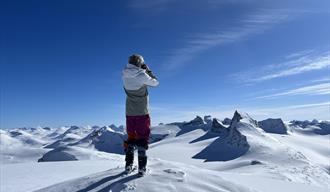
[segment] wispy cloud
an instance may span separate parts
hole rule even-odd
[[[303,52],[296,53],[289,55],[288,59],[278,64],[271,64],[264,67],[243,72],[238,73],[233,75],[234,78],[247,83],[255,83],[273,79],[290,76],[317,70],[327,69],[330,65],[330,56],[328,51],[319,53],[317,53],[314,51],[301,51]]]
[[[330,66],[329,57],[330,59],[329,55],[324,55],[326,56],[322,56],[312,59],[307,59],[301,62],[301,65],[295,67],[289,68],[270,74],[266,75],[253,79],[253,81],[259,81],[268,80],[281,77],[289,76],[311,71],[318,70],[326,68]]]
[[[285,56],[286,59],[292,59],[307,55],[312,53],[316,51],[311,49],[309,50],[305,50],[289,54],[290,55]]]
[[[164,68],[167,70],[174,70],[179,68],[183,66],[189,62],[193,57],[206,50],[223,44],[235,42],[250,38],[251,36],[264,33],[268,29],[277,24],[287,21],[292,18],[292,13],[287,10],[263,10],[258,13],[253,14],[245,16],[244,19],[240,20],[236,26],[210,33],[192,35],[185,43],[185,45],[181,48],[176,49],[172,51],[168,59],[165,63]]]
[[[297,105],[283,106],[278,107],[260,108],[248,108],[247,107],[246,112],[250,113],[253,117],[260,120],[263,119],[272,117],[273,118],[281,118],[284,120],[309,120],[314,119],[325,120],[329,120],[330,114],[330,101],[325,101],[327,102],[314,103],[310,103]]]
[[[311,82],[316,83],[326,82],[330,83],[330,76],[326,76],[324,77],[312,80],[311,81]]]
[[[258,99],[273,98],[283,96],[287,96],[306,95],[329,95],[330,93],[330,83],[323,83],[319,84],[307,86],[302,87],[278,93],[262,96],[257,97],[254,99]]]
[[[318,107],[330,107],[330,102],[323,102],[319,103],[315,103],[307,104],[296,105],[288,106],[280,108],[279,109],[285,108],[290,109],[301,109],[305,108]]]

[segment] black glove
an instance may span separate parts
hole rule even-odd
[[[146,73],[152,78],[157,79],[155,75],[154,75],[150,69],[147,64],[143,64],[142,63],[141,68],[146,70]]]
[[[157,79],[155,75],[153,74],[151,70],[146,70],[146,73],[152,78]]]
[[[146,65],[148,64],[143,64],[142,63],[141,68],[146,70],[150,70],[148,66]]]

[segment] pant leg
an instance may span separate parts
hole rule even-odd
[[[134,159],[134,152],[136,147],[137,135],[135,131],[135,118],[131,117],[132,116],[127,116],[126,119],[126,130],[128,137],[126,141],[124,141],[124,148],[126,156],[125,159],[126,163],[126,167],[129,166],[133,165]]]
[[[126,147],[124,143],[125,150],[127,148],[130,143],[132,143],[138,146],[145,147],[143,148],[148,149],[148,142],[150,134],[150,117],[147,113],[147,115],[135,116],[126,116],[126,128],[128,136],[128,138],[126,142],[125,140],[126,145]]]
[[[147,113],[147,115],[145,115],[137,117],[136,122],[136,129],[137,137],[140,141],[142,139],[146,141],[150,140],[149,139],[150,133],[150,117]]]
[[[147,161],[146,148],[141,146],[139,146],[137,147],[138,151],[138,166],[140,172],[140,170],[145,171],[146,169]]]
[[[137,134],[135,130],[136,128],[136,121],[135,116],[126,116],[126,130],[128,138],[127,139],[124,143],[124,147],[125,149],[127,148],[129,144],[134,144],[136,142],[137,138]]]
[[[126,116],[126,131],[129,137],[130,136],[132,139],[136,133],[135,128],[136,130],[136,117],[134,116]]]

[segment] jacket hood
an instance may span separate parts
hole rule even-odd
[[[123,76],[124,77],[129,78],[133,78],[144,72],[144,69],[142,69],[136,66],[131,64],[127,64],[127,65],[122,72]]]

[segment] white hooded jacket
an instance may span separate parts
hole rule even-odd
[[[149,114],[149,98],[148,93],[147,86],[157,86],[159,83],[157,79],[151,77],[147,74],[145,69],[142,69],[136,66],[128,63],[122,73],[122,77],[124,85],[124,88],[127,96],[126,99],[126,115],[129,116],[137,116]]]
[[[143,69],[131,64],[127,64],[127,65],[122,72],[122,77],[124,84],[125,89],[128,90],[137,90],[141,88],[141,87],[145,85],[150,86],[157,86],[159,83],[157,79],[152,78],[147,74],[145,69]]]

